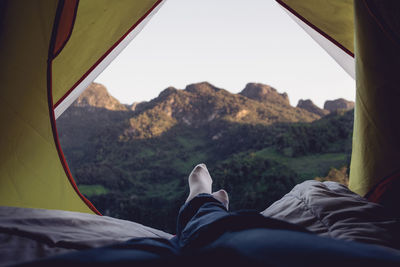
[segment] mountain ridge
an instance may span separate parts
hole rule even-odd
[[[248,83],[243,90],[236,94],[231,93],[224,89],[215,86],[207,82],[202,82],[187,85],[184,89],[178,89],[171,86],[161,91],[158,96],[149,101],[135,102],[131,104],[122,104],[110,94],[105,86],[98,83],[92,83],[78,98],[72,105],[76,107],[91,107],[104,108],[110,110],[129,111],[133,111],[137,113],[152,107],[152,104],[161,102],[174,95],[183,96],[185,91],[187,96],[191,94],[196,94],[200,96],[209,96],[215,94],[223,95],[225,96],[230,95],[239,99],[239,96],[242,96],[249,100],[252,100],[262,104],[279,105],[286,107],[298,108],[321,117],[338,110],[349,110],[354,108],[354,102],[342,98],[325,101],[323,110],[320,108],[309,99],[300,99],[298,103],[295,107],[291,106],[289,100],[287,93],[280,93],[274,88],[268,85],[257,83]],[[172,103],[174,100],[169,99]]]
[[[319,108],[310,100],[300,100],[296,107],[291,106],[287,94],[279,92],[271,86],[259,83],[248,83],[240,93],[235,94],[206,82],[188,84],[184,89],[169,87],[160,92],[158,96],[149,101],[134,103],[130,105],[124,105],[108,93],[106,87],[97,83],[91,84],[88,88],[72,105],[67,115],[75,113],[75,116],[83,112],[96,112],[91,121],[84,122],[100,131],[105,131],[109,126],[111,117],[118,121],[118,133],[114,131],[120,139],[150,138],[159,136],[175,126],[184,125],[196,128],[203,127],[213,122],[237,123],[255,125],[271,125],[275,123],[296,123],[303,122],[308,123],[322,118],[335,110],[335,103],[340,107],[351,105],[351,101],[341,99],[325,102],[330,104],[331,111]],[[107,118],[104,125],[98,126],[105,115]],[[214,135],[219,137],[219,132]],[[114,113],[110,111],[119,111]]]

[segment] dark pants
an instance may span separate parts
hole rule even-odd
[[[133,239],[127,242],[110,246],[57,256],[41,261],[30,263],[37,266],[100,266],[200,266],[204,267],[211,266],[332,266],[338,267],[349,266],[400,266],[400,254],[388,249],[381,247],[320,237],[310,233],[298,226],[278,220],[267,218],[253,211],[228,212],[221,203],[208,194],[202,194],[182,206],[178,216],[177,225],[177,235],[170,240],[150,238]]]

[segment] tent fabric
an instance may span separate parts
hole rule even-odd
[[[335,0],[306,0],[302,1],[290,0],[276,0],[295,22],[305,30],[339,65],[354,79],[355,75],[354,48],[354,32],[353,0],[343,0],[339,1]]]
[[[54,105],[56,118],[61,115],[86,88],[110,63],[130,42],[141,30],[151,18],[159,9],[165,1],[155,0],[138,1],[120,0],[109,6],[109,1],[105,0],[98,1],[94,0],[86,0],[80,2],[77,15],[75,22],[73,34],[60,54],[55,59],[53,63],[53,81],[56,85],[54,95]],[[85,44],[84,48],[81,43]]]
[[[386,208],[391,211],[396,218],[400,218],[400,210],[398,204],[400,201],[400,196],[398,190],[400,187],[400,172],[397,172],[392,175],[387,176],[383,179],[370,190],[365,197],[370,201],[374,203],[378,203],[382,205]]]
[[[108,50],[114,46],[116,42],[128,32],[132,26],[142,19],[143,15],[147,13],[158,1],[154,0],[138,0],[134,1],[130,0],[122,0],[116,1],[111,6],[109,0],[80,0],[72,35],[63,49],[53,61],[53,96],[55,104],[59,102],[64,96],[96,63],[100,59],[106,54]]]
[[[51,209],[67,209],[85,212],[92,212],[75,191],[65,174],[63,165],[60,160],[54,139],[48,101],[47,78],[47,63],[49,47],[57,5],[56,1],[17,1],[6,1],[3,7],[5,10],[0,32],[1,43],[0,56],[3,68],[0,74],[0,79],[2,86],[0,93],[0,121],[3,126],[0,136],[0,201],[0,205],[5,206],[36,207]]]
[[[400,173],[398,163],[400,159],[400,124],[393,122],[397,117],[398,112],[396,108],[400,93],[398,86],[400,79],[397,73],[400,68],[400,55],[399,51],[400,35],[400,3],[396,1],[358,0],[305,0],[301,1],[291,0],[277,0],[287,11],[297,18],[297,22],[315,39],[345,68],[351,64],[351,60],[347,59],[342,54],[333,52],[333,47],[322,43],[322,37],[330,41],[350,56],[355,56],[356,80],[357,85],[354,129],[353,134],[353,148],[350,172],[350,188],[357,193],[364,196],[372,189],[376,187],[379,182],[396,173]],[[301,24],[306,24],[308,28]]]
[[[350,188],[361,195],[368,193],[373,187],[386,177],[399,173],[400,151],[400,124],[396,121],[399,117],[398,102],[400,98],[400,77],[398,73],[400,68],[400,43],[398,39],[400,31],[400,3],[396,1],[383,2],[379,1],[366,1],[356,0],[355,4],[356,64],[357,84],[352,158],[350,172]],[[391,25],[391,27],[384,26]]]
[[[300,1],[296,0],[277,0],[277,2],[310,26],[350,55],[354,55],[354,29],[353,0],[304,0]]]
[[[108,1],[81,0],[81,1],[46,0],[36,1],[11,0],[1,1],[0,48],[0,56],[3,68],[0,77],[2,88],[0,92],[0,122],[3,126],[0,137],[0,206],[7,206],[66,210],[91,213],[98,213],[91,203],[80,193],[73,179],[63,155],[58,139],[53,104],[60,100],[70,90],[72,86],[84,76],[89,74],[95,64],[99,62],[114,46],[122,41],[127,34],[140,24],[161,1],[152,0],[140,1],[122,0],[110,5]]]
[[[60,18],[57,27],[57,34],[54,46],[53,57],[54,57],[60,53],[68,41],[72,33],[73,28],[77,13],[77,10],[79,2],[78,0],[72,0],[66,1],[61,2],[60,11]]]
[[[354,80],[355,78],[355,67],[354,54],[346,52],[346,50],[341,49],[336,43],[327,38],[319,32],[315,30],[315,27],[309,26],[309,23],[307,23],[302,19],[295,15],[285,8],[285,10],[290,17],[301,27],[309,34],[311,38],[312,38],[344,69]]]

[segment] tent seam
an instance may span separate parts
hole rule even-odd
[[[50,41],[48,54],[47,65],[47,92],[49,113],[53,136],[55,146],[58,153],[59,159],[64,170],[64,172],[68,179],[75,192],[91,211],[92,211],[96,214],[101,215],[101,213],[96,209],[92,203],[81,194],[73,178],[66,161],[59,141],[55,118],[53,101],[52,90],[52,64],[54,57],[54,48],[57,36],[57,33],[62,11],[64,3],[64,0],[60,0],[57,5],[57,9],[54,21],[52,33]]]

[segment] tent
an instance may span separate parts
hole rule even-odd
[[[400,68],[400,3],[396,1],[358,0],[309,0],[305,1],[287,0],[277,0],[282,6],[294,19],[308,33],[342,66],[344,70],[356,79],[356,99],[352,154],[349,186],[351,190],[373,201],[393,205],[396,195],[395,191],[400,189],[400,138],[400,127],[396,121],[398,112],[396,103],[400,95],[399,78],[397,73]]]
[[[2,126],[0,133],[0,206],[67,210],[99,214],[96,209],[79,191],[70,172],[58,140],[56,119],[140,31],[166,0],[120,0],[116,1],[100,0],[39,0],[35,1],[11,0],[0,0],[0,57],[2,65],[0,99],[0,122]],[[396,123],[399,76],[397,72],[400,68],[400,17],[400,4],[396,1],[362,0],[277,0],[293,19],[323,47],[357,81],[357,90],[353,144],[350,179],[350,189],[375,201],[379,201],[400,179],[398,163],[400,158],[400,125]]]
[[[45,0],[35,1],[14,0],[1,2],[0,25],[0,57],[2,62],[0,100],[1,111],[0,120],[2,127],[0,139],[1,146],[0,185],[0,205],[33,208],[55,209],[93,213],[99,213],[96,209],[79,191],[73,179],[66,162],[57,136],[56,119],[139,32],[164,1],[150,0],[129,0],[113,1],[112,6],[108,0]]]

